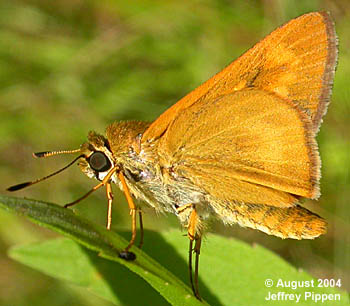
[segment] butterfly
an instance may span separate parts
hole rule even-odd
[[[77,150],[34,153],[36,157],[45,157],[59,154],[80,153],[69,165],[44,178],[10,187],[10,191],[21,189],[59,173],[78,160],[80,168],[88,176],[101,182],[79,199],[65,206],[72,206],[101,187],[105,186],[108,202],[107,230],[111,228],[113,195],[112,184],[116,184],[125,194],[129,206],[132,223],[132,239],[119,256],[131,261],[136,257],[130,250],[135,241],[138,215],[142,231],[142,212],[135,204],[133,198],[141,200],[159,212],[174,213],[188,233],[190,280],[194,294],[199,300],[198,277],[199,257],[202,237],[208,218],[216,218],[228,225],[236,224],[255,229],[281,238],[312,239],[326,232],[326,220],[299,205],[301,198],[315,199],[319,198],[320,159],[315,138],[329,103],[337,58],[337,40],[333,23],[329,15],[324,12],[313,12],[294,19],[274,31],[224,69],[173,105],[152,123],[137,121],[117,121],[108,126],[104,136],[90,131],[87,141]],[[195,272],[192,271],[193,251],[195,255]]]

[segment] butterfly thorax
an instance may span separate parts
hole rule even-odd
[[[93,132],[89,132],[88,142],[83,145],[86,149],[88,157],[91,152],[101,151],[110,159],[110,163],[119,167],[125,178],[128,187],[132,195],[136,198],[149,204],[159,212],[169,212],[174,213],[179,216],[181,222],[186,223],[188,218],[178,215],[178,208],[191,203],[195,204],[200,203],[205,204],[205,194],[184,177],[180,176],[173,171],[171,166],[167,167],[161,165],[157,151],[158,140],[142,142],[142,135],[149,125],[147,122],[135,121],[124,121],[111,124],[106,131],[106,138]],[[80,165],[84,173],[101,181],[107,175],[108,171],[102,173],[92,170],[87,159],[83,159]],[[111,178],[123,191],[123,187],[116,173]],[[201,215],[208,215],[204,210]]]

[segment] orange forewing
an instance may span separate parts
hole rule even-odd
[[[324,12],[316,12],[300,16],[277,29],[220,72],[183,98],[161,115],[149,128],[144,134],[142,140],[147,141],[160,137],[166,130],[171,122],[177,117],[180,112],[195,103],[205,100],[212,101],[221,96],[249,87],[258,88],[269,92],[273,92],[282,97],[294,101],[301,111],[305,112],[312,122],[312,129],[315,133],[318,131],[322,116],[325,114],[329,101],[337,56],[337,40],[332,22],[328,14]]]

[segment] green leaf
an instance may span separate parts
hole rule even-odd
[[[96,252],[91,251],[83,247],[70,239],[62,238],[47,241],[43,243],[13,247],[9,252],[10,257],[24,264],[53,277],[84,287],[99,296],[117,305],[169,305],[166,301],[144,281],[134,273],[130,273],[124,266],[102,258],[98,256]]]
[[[177,231],[173,230],[162,234],[146,231],[144,251],[152,256],[154,260],[134,246],[133,251],[137,256],[136,262],[128,262],[118,258],[117,251],[122,249],[128,243],[122,237],[76,215],[71,211],[52,204],[36,201],[19,199],[0,196],[0,206],[14,210],[18,213],[30,217],[33,221],[60,232],[98,253],[88,250],[67,239],[59,239],[25,246],[15,247],[9,252],[12,258],[54,277],[66,280],[87,288],[96,294],[116,304],[131,305],[162,305],[167,303],[149,287],[153,286],[171,305],[202,305],[192,295],[191,291],[184,283],[188,283],[187,256],[188,240]],[[273,253],[259,246],[252,246],[239,241],[209,234],[204,238],[200,261],[200,285],[201,295],[212,305],[268,305],[272,302],[264,299],[271,293],[284,292],[290,294],[300,294],[300,301],[297,305],[309,305],[316,302],[311,298],[327,296],[328,300],[323,304],[348,305],[349,298],[335,288],[317,288],[318,282],[304,272],[300,272]],[[285,281],[298,281],[304,284],[309,284],[313,281],[314,287],[291,288],[275,287],[279,279]],[[295,305],[296,300],[272,301],[279,305]],[[266,279],[271,279],[275,284],[270,288],[265,286]],[[331,296],[341,300],[330,301]],[[306,293],[315,294],[307,298]],[[130,273],[127,269],[136,273]],[[141,280],[138,275],[146,281]]]
[[[13,210],[18,214],[27,216],[34,222],[63,234],[90,249],[98,252],[99,256],[119,263],[132,271],[145,280],[165,298],[170,303],[174,305],[179,305],[183,304],[190,305],[202,305],[192,294],[191,289],[162,266],[139,249],[134,247],[132,251],[136,254],[137,258],[134,262],[129,262],[119,258],[119,252],[123,250],[128,243],[125,239],[113,232],[107,230],[103,227],[89,221],[74,214],[72,210],[61,207],[57,205],[34,200],[25,199],[21,199],[13,197],[0,196],[0,206]]]

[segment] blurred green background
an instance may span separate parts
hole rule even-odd
[[[34,161],[30,153],[39,151],[77,148],[86,138],[87,132],[92,129],[103,133],[107,125],[115,120],[130,119],[154,120],[168,107],[225,66],[279,25],[304,13],[317,10],[329,10],[335,21],[339,42],[339,58],[332,101],[318,137],[322,161],[321,198],[318,202],[308,201],[304,204],[330,221],[327,235],[313,241],[301,241],[283,240],[254,231],[236,226],[229,228],[213,222],[211,230],[220,234],[263,245],[279,254],[294,265],[308,271],[317,278],[341,278],[344,290],[350,290],[350,135],[350,91],[349,86],[350,64],[350,2],[342,0],[317,1],[279,0],[252,1],[196,0],[159,1],[65,0],[56,1],[36,0],[0,1],[0,188],[5,195],[7,186],[41,177],[61,167],[71,160],[71,156],[63,156]],[[40,241],[57,235],[32,224],[24,219],[0,210],[0,305],[110,305],[102,300],[76,287],[50,278],[7,258],[6,250],[13,245]],[[64,204],[76,199],[96,183],[83,175],[76,166],[56,177],[17,193],[17,195]],[[76,207],[77,212],[101,224],[105,224],[106,202],[104,190],[95,193]],[[180,227],[174,216],[158,216],[150,209],[145,209],[145,228],[162,231],[170,227]],[[122,194],[116,190],[113,227],[116,231],[129,229],[128,209]]]

